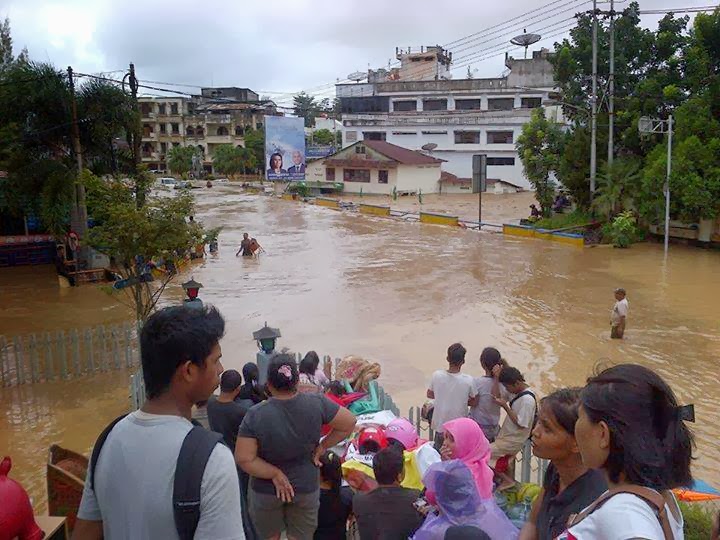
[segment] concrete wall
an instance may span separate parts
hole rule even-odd
[[[401,192],[406,191],[418,192],[420,189],[424,193],[436,193],[439,189],[439,182],[441,170],[440,165],[422,166],[400,165],[397,170],[397,190]]]
[[[443,183],[442,188],[442,194],[472,194],[472,185],[468,183],[469,184],[459,184]]]

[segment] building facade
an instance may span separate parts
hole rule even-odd
[[[382,70],[368,72],[368,83],[336,84],[336,94],[340,100],[343,122],[343,147],[365,140],[386,141],[409,149],[421,151],[446,161],[442,168],[460,178],[472,177],[472,155],[487,154],[488,179],[505,181],[526,188],[530,187],[515,149],[515,143],[524,124],[528,122],[535,107],[547,106],[547,113],[562,122],[553,98],[555,84],[547,50],[535,51],[530,59],[506,58],[507,76],[490,79],[447,79],[447,62],[452,60],[452,56],[433,49],[415,73],[411,71],[404,77],[402,67],[395,73]],[[436,75],[420,80],[410,77],[428,73]],[[434,62],[439,63],[435,70],[428,66]]]
[[[167,171],[167,155],[171,148],[181,146],[195,146],[202,159],[203,169],[207,172],[212,172],[212,157],[217,146],[223,144],[231,144],[235,146],[244,146],[244,134],[249,129],[264,129],[264,115],[278,115],[274,102],[268,101],[259,101],[256,93],[248,89],[238,88],[202,88],[201,95],[186,98],[168,97],[139,97],[143,135],[141,145],[142,162],[152,171]]]

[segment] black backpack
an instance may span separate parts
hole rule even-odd
[[[180,540],[192,540],[200,519],[200,510],[201,482],[209,458],[217,443],[222,441],[222,435],[205,429],[195,422],[193,427],[187,434],[183,442],[177,459],[173,490],[173,507],[175,524]],[[95,469],[102,447],[111,431],[119,421],[128,415],[122,415],[109,424],[97,439],[91,457],[89,470],[90,474],[91,489],[95,489]]]
[[[537,424],[538,416],[538,411],[537,400],[535,394],[530,390],[524,390],[518,394],[509,402],[509,406],[512,407],[513,403],[521,397],[525,395],[531,395],[535,403],[535,410],[532,424],[530,430],[530,435],[527,439],[531,439],[532,435],[532,431]]]

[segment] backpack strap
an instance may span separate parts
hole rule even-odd
[[[89,470],[90,474],[90,486],[93,491],[95,490],[95,470],[100,453],[103,446],[111,431],[115,426],[119,422],[127,416],[127,413],[118,417],[109,424],[106,427],[99,436],[94,445],[91,457]]]
[[[529,395],[533,397],[534,401],[537,402],[537,400],[535,394],[530,390],[524,390],[515,396],[509,403],[510,407],[512,404],[523,396],[525,395]]]
[[[180,540],[192,540],[200,520],[201,492],[201,484],[207,463],[217,443],[222,440],[222,435],[196,426],[189,431],[184,440],[176,464],[173,492],[173,502],[174,520]]]
[[[655,512],[661,525],[665,540],[675,540],[667,513],[665,507],[667,500],[665,496],[649,488],[634,485],[624,486],[625,487],[610,490],[606,492],[580,513],[571,515],[568,520],[567,530],[576,525],[602,506],[610,499],[614,496],[623,493],[628,493],[637,496],[649,505]]]

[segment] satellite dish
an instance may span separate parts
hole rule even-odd
[[[427,143],[420,148],[428,152],[432,152],[438,145],[435,143]]]
[[[541,36],[538,34],[528,34],[525,29],[523,34],[517,36],[510,40],[510,43],[516,45],[521,46],[525,48],[525,58],[527,58],[527,51],[529,46],[541,40]]]
[[[357,71],[359,72],[354,72],[348,75],[347,79],[357,82],[359,82],[367,78],[367,74],[362,72]]]

